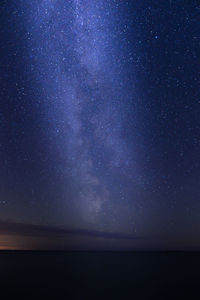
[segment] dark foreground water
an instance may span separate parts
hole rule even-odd
[[[147,252],[121,252],[33,252],[0,252],[0,291],[1,299],[18,299],[17,295],[21,295],[19,299],[81,299],[155,299],[200,299],[200,253],[168,252],[169,253]]]

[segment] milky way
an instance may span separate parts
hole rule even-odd
[[[41,88],[43,88],[45,96],[39,100],[43,102],[44,112],[48,114],[51,124],[46,127],[47,134],[54,135],[54,142],[63,160],[67,163],[59,168],[59,172],[68,177],[74,186],[74,196],[70,199],[66,189],[64,201],[77,209],[77,216],[89,222],[94,222],[103,226],[114,224],[123,217],[123,212],[120,213],[121,199],[126,201],[125,188],[120,182],[124,180],[129,186],[137,177],[137,171],[133,161],[134,152],[129,147],[124,131],[124,121],[126,117],[127,103],[130,97],[134,97],[134,93],[125,90],[124,83],[124,68],[118,56],[118,36],[117,21],[118,7],[114,2],[98,1],[72,1],[66,5],[63,1],[44,1],[36,6],[29,8],[34,13],[30,16],[31,20],[26,28],[31,32],[31,37],[37,45],[36,49],[31,42],[29,52],[37,51],[37,68],[39,72]]]

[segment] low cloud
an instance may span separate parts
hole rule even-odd
[[[141,238],[139,237],[128,234],[116,232],[110,232],[93,230],[79,229],[65,229],[56,227],[52,227],[37,225],[18,223],[6,222],[0,221],[0,235],[10,235],[40,237],[57,237],[62,236],[60,237],[77,236],[88,237],[108,239],[118,239],[133,240],[137,240]]]

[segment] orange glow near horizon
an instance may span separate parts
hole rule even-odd
[[[0,250],[23,250],[23,247],[20,247],[19,238],[15,237],[17,236],[7,235],[1,235],[0,238]]]
[[[18,248],[13,246],[0,246],[0,251],[3,250],[18,250]]]

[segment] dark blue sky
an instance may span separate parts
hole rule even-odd
[[[39,231],[44,235],[45,228],[49,228],[48,233],[48,248],[89,248],[95,243],[97,249],[189,249],[200,248],[200,210],[199,193],[200,171],[200,118],[199,78],[200,42],[200,8],[195,1],[173,1],[69,0],[37,0],[1,1],[1,42],[0,137],[1,180],[0,185],[0,221],[11,224],[10,237],[16,222],[30,228],[29,224],[37,225],[35,240]],[[59,228],[67,233],[59,242],[52,228]],[[19,229],[14,241],[21,236],[20,248],[26,235]],[[69,238],[69,233],[76,236],[81,232],[81,239]],[[31,247],[40,247],[39,237],[37,244],[31,243]],[[9,229],[4,234],[9,236]]]

